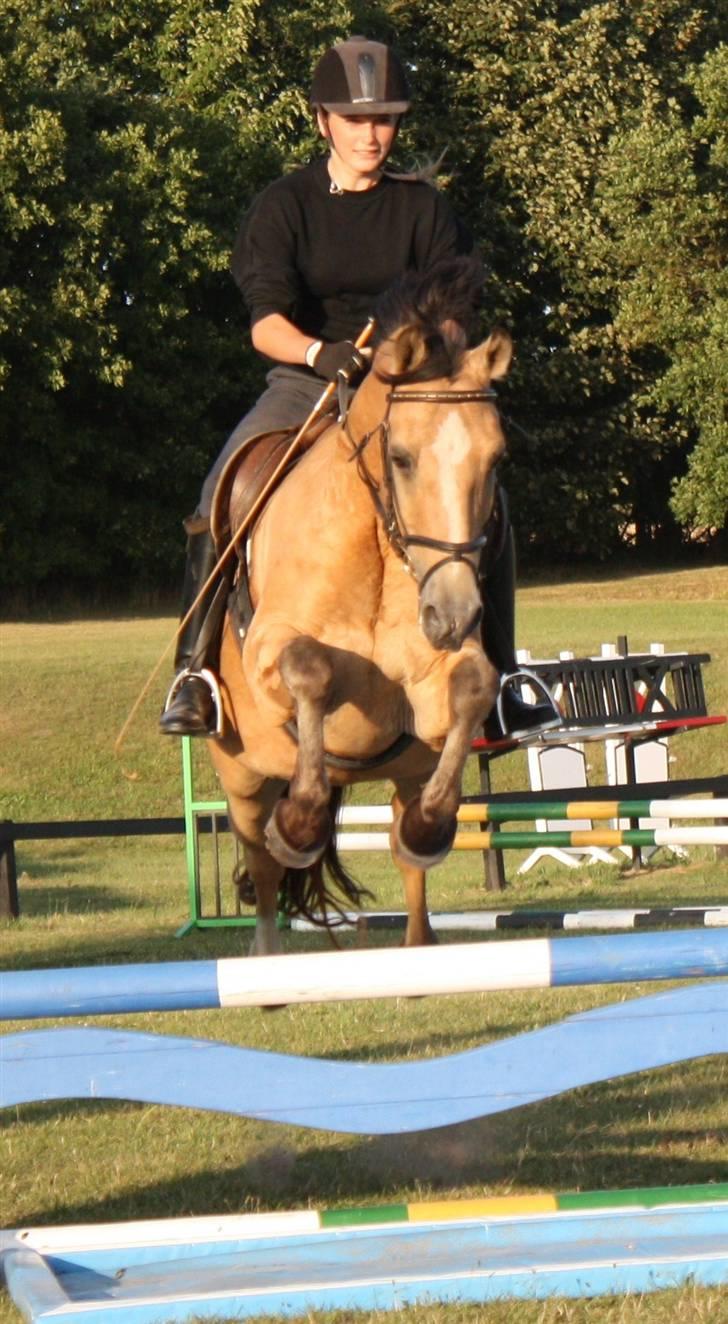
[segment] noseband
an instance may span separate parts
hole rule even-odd
[[[385,416],[379,424],[357,442],[347,433],[354,449],[352,458],[356,459],[359,474],[369,489],[376,509],[381,519],[389,545],[402,560],[412,575],[417,578],[409,556],[409,548],[416,547],[442,552],[443,556],[429,568],[417,582],[420,594],[431,577],[446,564],[462,561],[470,567],[477,582],[478,568],[465,558],[470,554],[483,551],[489,542],[494,524],[492,513],[480,536],[467,542],[454,542],[408,533],[398,509],[390,451],[390,413],[392,405],[398,403],[443,403],[450,404],[491,401],[497,398],[496,390],[489,388],[467,390],[431,390],[425,389],[403,390],[392,389],[388,396]],[[379,432],[383,471],[386,481],[386,495],[383,501],[379,486],[366,466],[364,453],[369,441]]]

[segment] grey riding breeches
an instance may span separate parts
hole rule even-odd
[[[245,415],[231,434],[210,470],[203,484],[198,510],[199,515],[205,518],[209,517],[217,481],[228,459],[243,442],[260,433],[296,427],[303,424],[325,391],[326,383],[297,369],[280,365],[273,368],[266,376],[267,387],[251,410]]]

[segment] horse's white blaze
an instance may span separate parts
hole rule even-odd
[[[467,510],[463,503],[463,491],[462,472],[469,460],[472,448],[471,436],[463,420],[456,411],[451,410],[439,426],[435,440],[430,448],[437,467],[437,476],[446,524],[442,537],[449,541],[467,541],[471,535],[467,523]]]

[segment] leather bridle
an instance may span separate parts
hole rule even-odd
[[[477,582],[479,569],[467,557],[475,553],[483,553],[491,538],[495,522],[493,512],[479,536],[466,542],[454,542],[408,532],[398,507],[390,448],[390,413],[393,405],[399,403],[479,403],[496,400],[498,393],[491,387],[464,390],[452,389],[395,389],[389,392],[384,418],[357,442],[350,434],[347,418],[345,430],[353,449],[352,458],[356,461],[358,473],[369,490],[376,510],[381,520],[389,544],[416,580],[420,595],[430,578],[445,565],[462,561],[470,567]],[[384,495],[366,464],[365,452],[369,443],[378,433],[385,485]],[[408,549],[413,547],[420,547],[444,553],[419,579],[412,564]]]
[[[490,387],[470,390],[391,390],[388,396],[384,419],[357,441],[351,435],[347,411],[341,411],[339,421],[352,448],[351,460],[355,460],[358,473],[370,492],[376,512],[381,520],[388,542],[417,582],[419,594],[435,572],[448,563],[462,561],[469,565],[480,589],[479,569],[486,546],[493,556],[492,540],[494,531],[500,530],[502,537],[505,526],[501,494],[497,491],[490,516],[481,534],[468,542],[458,543],[408,533],[398,512],[389,444],[390,436],[389,414],[393,404],[408,402],[437,403],[462,403],[491,401],[496,398],[496,391]],[[326,766],[348,771],[363,771],[381,769],[404,753],[413,744],[414,736],[407,732],[397,737],[387,749],[369,757],[355,758],[324,753]],[[366,466],[365,452],[370,442],[378,433],[386,488],[383,498],[380,486]],[[414,546],[420,546],[445,553],[442,557],[418,579],[407,550]],[[286,729],[297,744],[299,735],[293,719],[286,724]],[[474,552],[481,552],[479,566],[465,559]]]

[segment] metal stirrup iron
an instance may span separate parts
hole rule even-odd
[[[223,733],[223,709],[221,693],[218,678],[214,672],[207,668],[196,670],[188,668],[180,672],[174,679],[166,698],[163,710],[163,714],[167,712],[182,687],[189,678],[201,679],[207,686],[210,691],[215,713],[215,723],[214,728],[209,734],[216,737],[221,737]]]
[[[563,720],[552,695],[548,687],[542,678],[528,668],[520,668],[501,675],[499,692],[496,704],[496,710],[501,730],[507,735],[504,706],[504,694],[510,688],[515,688],[519,681],[526,681],[537,693],[541,695],[553,710],[554,716],[552,720],[539,725],[542,730],[548,730],[561,725]]]

